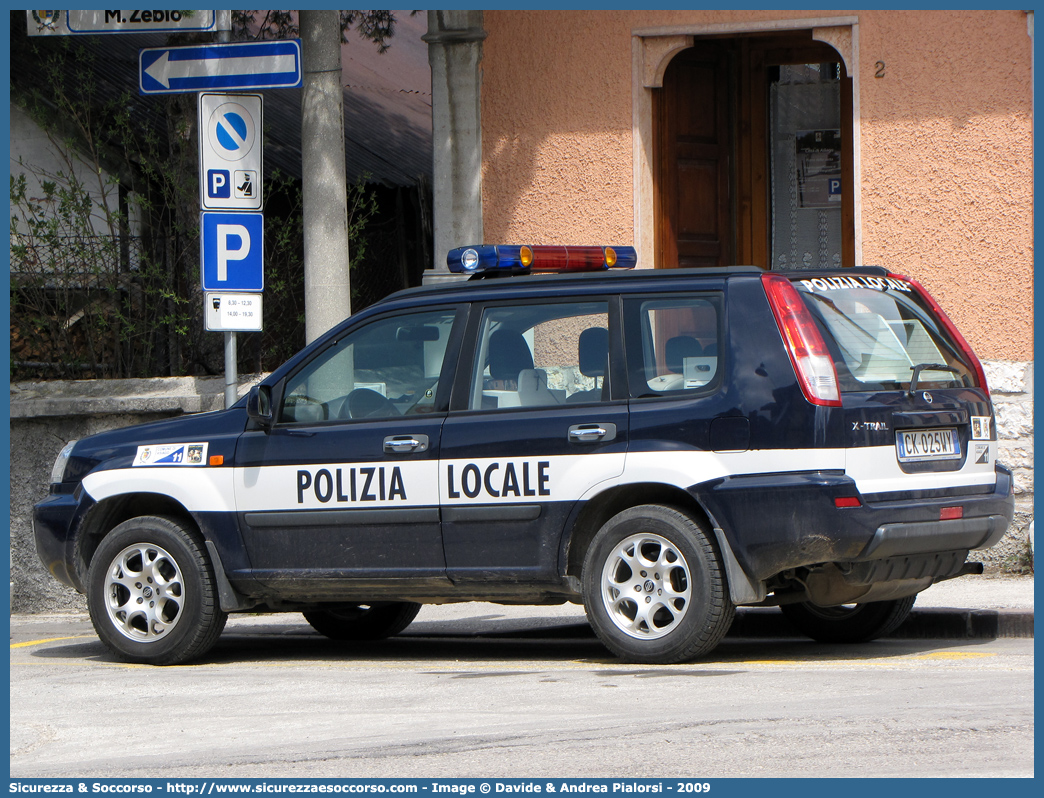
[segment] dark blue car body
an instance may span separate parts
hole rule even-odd
[[[497,601],[515,603],[585,602],[584,561],[603,526],[631,508],[653,505],[681,513],[705,530],[730,604],[893,601],[975,568],[966,562],[970,550],[994,545],[1005,532],[1013,513],[1012,474],[995,460],[997,443],[988,389],[980,380],[937,373],[933,384],[847,389],[833,405],[808,401],[760,270],[741,267],[722,271],[674,270],[485,279],[401,292],[349,318],[272,373],[254,392],[230,409],[103,433],[75,443],[60,480],[35,510],[34,525],[40,559],[57,580],[89,593],[92,557],[112,528],[142,515],[174,519],[204,546],[222,612],[304,610],[386,602]],[[284,423],[295,405],[288,398],[297,376],[359,330],[420,311],[442,315],[437,379],[407,415],[332,418],[328,402],[314,419]],[[497,313],[523,318],[567,302],[593,303],[608,332],[606,365],[585,381],[601,393],[589,402],[485,407],[508,392],[494,388],[479,351]],[[691,296],[714,322],[715,351],[703,340],[702,356],[684,358],[684,376],[663,365],[672,341],[664,314],[676,296]],[[800,274],[791,280],[829,315],[848,289]],[[400,335],[418,352],[432,349],[433,324]],[[206,456],[201,462],[153,466],[146,458],[170,452]],[[948,340],[954,361],[972,359],[939,323],[933,332],[939,352]],[[893,356],[872,342],[853,372]],[[915,324],[887,319],[878,338],[910,332]],[[920,441],[944,441],[941,454],[907,452]],[[553,334],[529,331],[532,350],[555,343]],[[384,392],[384,401],[397,400],[389,383],[370,382],[369,394]],[[884,275],[880,270],[845,270],[846,277]],[[645,384],[681,385],[688,387],[653,391]],[[817,324],[825,337],[832,335],[831,319]],[[692,376],[699,367],[714,376],[706,382]],[[407,452],[400,442],[423,440]],[[356,362],[370,357],[357,345]],[[833,356],[843,370],[845,352]],[[557,379],[553,368],[539,380]]]

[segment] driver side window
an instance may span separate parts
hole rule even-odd
[[[300,424],[365,418],[376,419],[433,411],[438,380],[455,314],[453,309],[380,318],[356,330],[320,353],[300,371],[288,380],[278,418],[280,423]]]

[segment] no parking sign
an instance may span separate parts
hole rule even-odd
[[[259,210],[262,206],[262,95],[199,93],[199,132],[201,209],[206,210]]]

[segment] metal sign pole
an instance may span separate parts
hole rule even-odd
[[[225,383],[225,409],[230,408],[238,399],[237,339],[236,331],[224,332]]]
[[[225,393],[224,404],[226,409],[230,408],[238,399],[238,369],[237,346],[237,332],[232,331],[224,333],[225,385]],[[218,11],[218,29],[214,37],[216,42],[225,43],[230,42],[230,12],[226,10]]]

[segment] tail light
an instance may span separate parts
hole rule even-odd
[[[765,273],[762,278],[768,299],[804,395],[808,401],[815,405],[826,406],[841,406],[836,368],[812,316],[798,292],[784,275]]]
[[[958,347],[976,376],[979,386],[989,399],[989,390],[983,366],[966,340],[932,296],[928,293],[920,283],[915,280],[905,276],[889,274],[890,277],[903,280],[910,284],[918,293],[949,335],[951,339]]]

